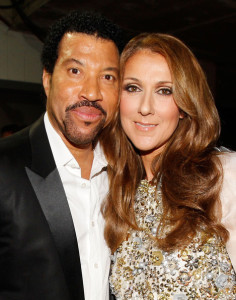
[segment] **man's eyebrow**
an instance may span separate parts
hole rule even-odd
[[[84,66],[84,63],[77,59],[73,58],[69,58],[63,63],[67,64],[73,62],[81,66]],[[119,73],[119,69],[116,67],[107,67],[106,69],[105,67],[103,71],[112,71],[118,73]]]
[[[74,58],[69,58],[65,60],[66,65],[68,63],[69,63],[73,62],[79,65],[84,66],[84,65],[81,61]]]
[[[119,73],[119,69],[116,67],[108,67],[103,70],[105,71],[113,71],[117,73]]]

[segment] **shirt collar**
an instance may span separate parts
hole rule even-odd
[[[48,117],[48,113],[46,112],[44,117],[44,121],[46,130],[51,148],[55,161],[57,167],[65,166],[67,163],[74,159],[73,155],[71,153],[64,143],[63,141],[51,124]]]
[[[59,135],[56,131],[51,124],[49,120],[48,113],[46,112],[44,117],[44,121],[46,130],[51,148],[55,161],[56,165],[58,168],[72,163],[75,165],[76,164],[80,168],[77,162]],[[94,150],[94,158],[91,173],[91,177],[92,177],[101,172],[107,165],[107,161],[104,154],[102,149],[99,143],[98,142]]]
[[[99,143],[98,142],[94,150],[94,158],[91,173],[91,178],[98,174],[106,168],[108,164],[103,151]]]

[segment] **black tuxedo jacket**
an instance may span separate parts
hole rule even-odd
[[[73,222],[61,180],[55,164],[44,126],[43,116],[36,123],[11,137],[5,138],[0,141],[0,300],[84,300],[84,295],[79,254]]]

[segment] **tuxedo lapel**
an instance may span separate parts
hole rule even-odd
[[[32,165],[27,167],[26,168],[26,172],[41,206],[43,212],[47,221],[59,254],[60,260],[71,295],[71,299],[76,300],[80,300],[84,299],[83,290],[83,285],[78,248],[75,231],[69,207],[59,174],[56,168],[54,160],[48,140],[43,121],[43,117],[31,128],[30,135],[32,154]]]

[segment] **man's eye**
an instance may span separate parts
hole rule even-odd
[[[105,76],[104,74],[104,79],[105,79],[109,81],[111,81],[115,79],[113,75],[107,74]]]
[[[163,95],[171,95],[172,93],[172,89],[170,88],[160,88],[162,89],[158,89],[157,93]]]
[[[72,74],[79,74],[80,73],[79,69],[75,68],[71,68],[70,71]]]
[[[140,90],[140,88],[135,85],[127,85],[124,87],[124,91],[125,90],[131,93],[135,92],[139,92]]]

